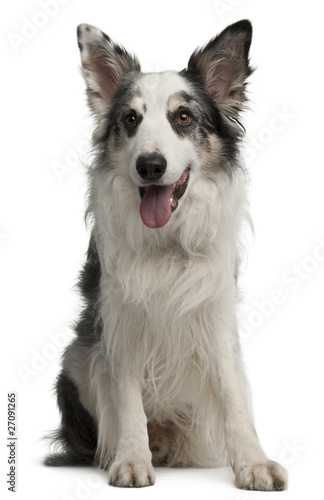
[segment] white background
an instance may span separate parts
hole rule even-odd
[[[192,494],[225,500],[284,499],[320,498],[322,489],[323,443],[323,369],[322,365],[324,246],[323,151],[323,41],[320,2],[226,0],[172,1],[55,1],[22,0],[6,3],[1,16],[1,111],[2,127],[0,203],[1,315],[1,338],[5,345],[1,350],[0,492],[11,498],[13,494],[6,491],[7,456],[6,439],[6,393],[13,390],[18,392],[18,491],[15,497],[53,500],[115,498],[177,498]],[[38,438],[57,425],[59,418],[51,388],[59,369],[60,356],[71,335],[69,323],[77,317],[79,300],[73,286],[87,247],[88,234],[83,222],[86,187],[84,171],[77,156],[84,160],[90,128],[83,83],[79,71],[79,56],[76,40],[76,27],[81,21],[96,25],[138,55],[146,71],[184,68],[193,49],[207,41],[227,25],[243,18],[249,18],[255,27],[250,59],[258,68],[250,80],[251,110],[245,115],[247,165],[251,174],[251,210],[255,226],[255,239],[249,239],[249,258],[241,283],[245,298],[242,314],[242,341],[248,373],[253,392],[256,424],[261,441],[270,457],[281,462],[290,471],[289,491],[281,493],[242,492],[234,487],[232,473],[228,470],[199,470],[157,469],[155,487],[141,490],[119,490],[107,485],[106,474],[91,468],[46,468],[41,463],[47,448]],[[51,5],[51,15],[47,14],[44,4]]]

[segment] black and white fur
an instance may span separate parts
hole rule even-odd
[[[238,488],[261,490],[283,490],[287,484],[286,471],[278,464],[269,460],[260,446],[252,420],[247,383],[242,366],[235,310],[237,298],[236,283],[241,252],[240,233],[243,224],[249,220],[246,198],[246,176],[237,150],[243,133],[239,115],[246,101],[245,89],[246,79],[252,72],[248,57],[252,33],[251,22],[244,20],[231,25],[202,48],[194,51],[184,71],[142,74],[138,60],[97,28],[84,24],[78,27],[78,39],[89,104],[97,124],[93,138],[94,160],[89,170],[90,185],[88,215],[92,221],[92,233],[86,261],[79,284],[84,300],[84,309],[75,328],[76,338],[64,353],[63,367],[55,388],[63,422],[53,438],[62,449],[46,459],[50,465],[90,463],[109,469],[109,483],[116,486],[145,486],[155,484],[153,465],[213,467],[231,464]],[[167,192],[171,209],[166,202]]]

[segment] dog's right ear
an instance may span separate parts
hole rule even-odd
[[[134,71],[140,71],[140,65],[137,59],[131,55],[122,47],[114,43],[107,35],[97,28],[86,24],[82,24],[77,27],[78,45],[80,50],[82,62],[82,71],[87,87],[88,100],[90,108],[97,116],[107,112],[111,100],[119,84],[122,77],[126,72]]]

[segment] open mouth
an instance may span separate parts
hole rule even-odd
[[[172,212],[177,208],[178,202],[185,192],[188,184],[190,173],[190,168],[187,168],[177,182],[170,186],[166,186],[153,184],[145,187],[139,187],[139,190],[142,200],[140,208],[140,213],[143,223],[150,228],[159,228],[164,226],[168,222],[171,217]]]

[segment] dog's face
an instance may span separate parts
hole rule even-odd
[[[251,71],[248,64],[248,54],[251,38],[251,25],[247,20],[229,27],[200,51],[196,51],[191,57],[187,68],[179,73],[173,72],[142,74],[137,60],[98,29],[87,25],[78,26],[78,38],[90,106],[97,118],[97,139],[112,155],[118,151],[119,168],[131,178],[139,195],[140,212],[143,223],[150,228],[160,228],[168,222],[195,177],[208,168],[215,171],[219,168],[230,169],[236,153],[235,144],[239,135],[238,114],[245,99],[244,90],[244,81]]]
[[[157,74],[139,75],[133,84],[129,99],[125,93],[120,101],[117,112],[118,118],[114,129],[118,129],[119,141],[123,162],[127,167],[134,184],[138,187],[141,199],[140,212],[144,224],[151,228],[158,228],[164,226],[169,220],[185,192],[188,185],[190,174],[194,175],[197,170],[199,163],[196,147],[195,131],[197,124],[194,114],[194,107],[190,102],[189,87],[184,78],[173,72]]]

